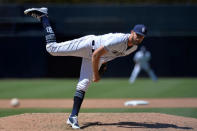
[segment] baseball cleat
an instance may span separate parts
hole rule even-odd
[[[80,125],[79,127],[78,122],[77,116],[72,117],[70,115],[67,121],[68,126],[69,125],[74,129],[80,129]]]
[[[29,15],[39,20],[40,20],[41,17],[48,14],[48,9],[44,7],[40,8],[30,8],[25,10],[24,13],[24,14]]]

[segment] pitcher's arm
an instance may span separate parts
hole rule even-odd
[[[104,47],[104,46],[101,47],[95,50],[92,56],[92,61],[93,75],[93,82],[98,82],[100,79],[99,72],[98,72],[100,57],[105,54],[107,53],[107,51]]]

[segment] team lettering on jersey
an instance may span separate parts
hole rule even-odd
[[[46,26],[46,31],[49,33],[54,33],[51,27],[49,25],[47,28]]]

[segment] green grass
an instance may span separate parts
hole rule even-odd
[[[69,98],[73,97],[74,91],[75,91],[75,87],[73,87],[77,84],[77,80],[73,79],[8,79],[6,80],[0,80],[0,98],[11,98],[15,97],[20,98]]]
[[[115,109],[81,109],[81,113],[116,113],[138,113],[143,112],[162,113],[174,115],[188,117],[197,118],[197,108],[140,108],[136,109],[122,108],[119,108]],[[71,109],[0,109],[0,117],[3,117],[12,115],[16,115],[26,113],[66,113],[66,112],[70,113],[71,111]]]
[[[139,79],[133,84],[128,84],[128,79],[123,78],[121,79],[103,79],[98,83],[93,83],[89,88],[86,94],[86,98],[180,98],[193,97],[197,97],[197,78],[160,78],[156,83],[151,81],[150,79]],[[63,79],[5,79],[0,80],[0,99],[13,98],[13,97],[22,98],[61,98],[72,98],[75,92],[76,86],[78,79],[68,79]]]

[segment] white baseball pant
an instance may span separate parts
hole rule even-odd
[[[92,43],[94,36],[92,35],[88,36],[82,37],[81,38],[63,42],[59,43],[54,42],[46,45],[46,49],[51,55],[56,56],[71,56],[82,57],[82,63],[81,68],[79,81],[77,85],[77,90],[87,91],[87,90],[89,86],[92,81],[93,77],[92,63],[91,58],[93,51],[92,53],[93,46],[92,48]],[[99,65],[100,68],[101,64],[101,62]]]

